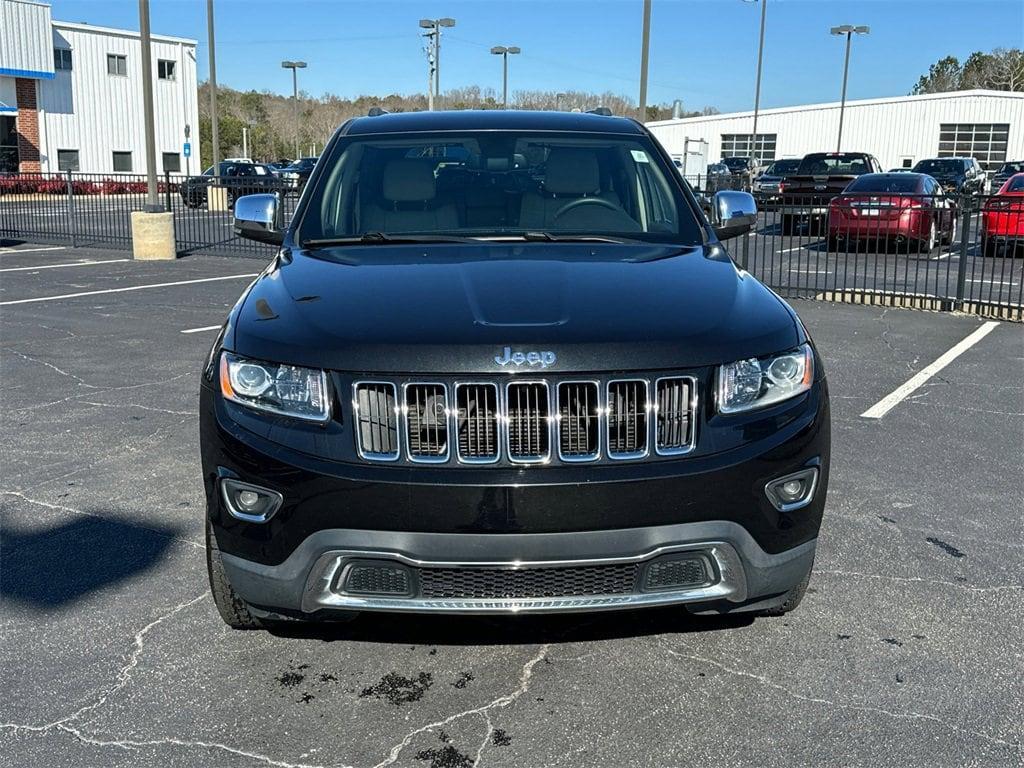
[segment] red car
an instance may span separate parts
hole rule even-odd
[[[903,172],[865,174],[850,183],[840,195],[832,200],[829,207],[828,225],[830,249],[842,244],[853,245],[863,241],[882,241],[908,244],[921,252],[930,253],[941,242],[949,243],[956,237],[957,211],[955,203],[944,195],[938,183],[930,175]]]
[[[1002,245],[1010,256],[1024,245],[1024,173],[1018,173],[1007,180],[995,195],[986,202],[982,210],[981,223],[981,239],[982,253],[986,256],[995,256]]]

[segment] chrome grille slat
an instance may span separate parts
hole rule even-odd
[[[645,457],[648,452],[648,387],[646,379],[622,379],[607,382],[607,447],[609,459],[632,459]]]
[[[590,381],[569,381],[558,384],[558,394],[559,456],[561,460],[570,462],[591,461],[598,459],[600,455],[600,423],[599,388],[597,383]]]
[[[666,377],[655,380],[655,399],[656,429],[655,450],[660,455],[677,455],[692,450],[694,442],[694,427],[693,423],[695,406],[694,396],[696,383],[692,377]]]
[[[353,384],[353,408],[355,413],[357,444],[358,451],[363,458],[379,461],[393,461],[399,458],[397,391],[393,382],[363,381]]]
[[[466,463],[489,463],[499,460],[498,418],[498,392],[497,385],[492,383],[460,383],[455,385],[456,447],[459,461]]]
[[[440,383],[409,383],[404,386],[405,401],[404,407],[406,434],[406,448],[409,459],[415,462],[443,462],[448,460],[449,454],[448,426],[449,416],[447,397],[447,387]]]
[[[550,427],[550,409],[547,383],[543,381],[510,382],[506,387],[506,441],[509,460],[518,463],[539,463],[547,461],[550,457],[551,446]]]

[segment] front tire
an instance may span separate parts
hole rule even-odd
[[[811,568],[801,581],[792,589],[787,594],[784,601],[780,605],[759,611],[757,615],[765,617],[775,617],[782,616],[793,611],[799,606],[807,591],[811,575]]]
[[[233,590],[224,567],[219,548],[209,519],[206,519],[206,558],[210,587],[214,602],[223,621],[233,629],[250,630],[263,628],[262,622],[251,613],[248,604]]]

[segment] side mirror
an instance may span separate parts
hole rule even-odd
[[[240,197],[235,201],[233,230],[235,235],[256,241],[280,246],[283,241],[283,228],[281,218],[281,211],[276,194],[255,194]]]
[[[715,194],[712,199],[711,224],[719,240],[727,240],[748,233],[757,223],[757,208],[753,197],[749,193],[734,191],[722,191]]]

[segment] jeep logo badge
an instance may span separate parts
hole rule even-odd
[[[514,351],[507,346],[503,348],[502,353],[494,357],[494,362],[503,367],[511,364],[518,367],[525,365],[534,366],[538,366],[541,368],[546,368],[555,364],[556,360],[556,356],[554,352],[550,351],[530,351],[526,352]]]

